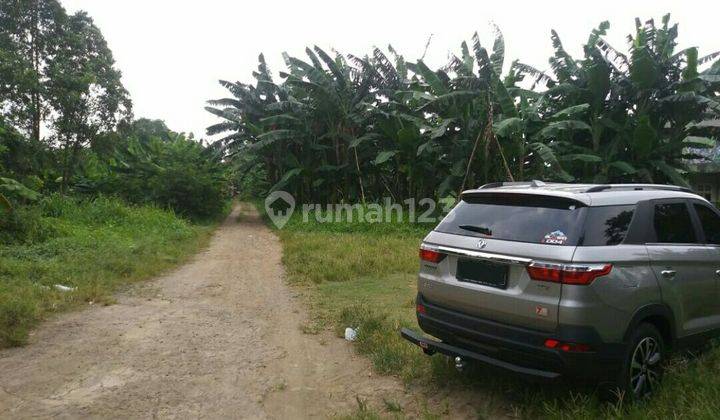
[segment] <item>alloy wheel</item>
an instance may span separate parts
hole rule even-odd
[[[646,397],[656,389],[659,384],[661,372],[660,362],[662,357],[660,344],[654,337],[644,337],[637,345],[634,350],[631,361],[630,370],[630,383],[631,389],[635,397]]]

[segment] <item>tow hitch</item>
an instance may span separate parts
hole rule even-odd
[[[461,356],[456,356],[454,360],[455,362],[455,367],[458,372],[463,372],[464,368],[465,369],[467,362],[460,357]]]

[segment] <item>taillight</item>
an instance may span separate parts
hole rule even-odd
[[[552,266],[544,264],[533,263],[527,266],[527,271],[531,279],[541,281],[555,282],[560,283],[562,276],[562,272],[559,266]]]
[[[586,352],[591,351],[591,347],[586,344],[578,343],[562,342],[558,340],[552,339],[547,339],[543,345],[547,348],[560,350],[564,352]]]
[[[444,259],[446,255],[435,250],[424,247],[421,247],[419,251],[419,256],[421,260],[433,263],[438,263]]]
[[[531,279],[538,281],[542,281],[576,285],[589,285],[598,277],[606,275],[610,273],[612,268],[612,264],[592,264],[588,265],[574,264],[569,265],[548,263],[533,262],[527,266],[527,271]]]
[[[426,314],[426,310],[425,306],[421,304],[417,304],[416,307],[416,312],[419,314]]]

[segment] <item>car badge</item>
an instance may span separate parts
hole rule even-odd
[[[487,242],[485,240],[481,239],[477,242],[477,248],[482,249],[483,249],[487,246]]]

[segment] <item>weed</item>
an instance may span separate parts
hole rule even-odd
[[[384,406],[386,411],[396,413],[402,413],[402,407],[397,403],[393,401],[387,399],[383,399]]]
[[[4,343],[11,346],[22,344],[26,338],[33,319],[37,317],[38,308],[32,304],[31,299],[25,299],[21,296],[14,296],[0,302],[0,325],[4,327],[0,329],[0,343]]]
[[[382,417],[374,410],[368,406],[367,402],[358,396],[356,396],[357,407],[354,413],[348,416],[340,417],[341,419],[352,420],[378,420]]]

